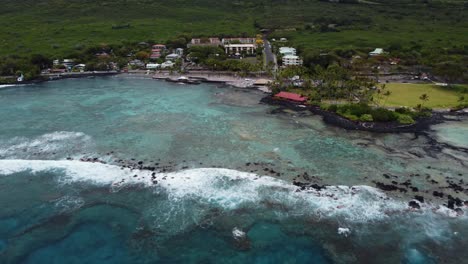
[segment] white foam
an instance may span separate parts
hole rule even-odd
[[[351,231],[349,228],[340,228],[342,227],[338,228],[338,234],[343,236],[346,237],[349,235],[350,235]]]
[[[45,134],[32,139],[20,137],[14,138],[5,143],[0,142],[0,157],[15,158],[22,158],[26,155],[30,155],[34,153],[55,153],[77,148],[81,149],[87,146],[91,139],[91,137],[83,133],[79,132],[57,131],[56,132]]]
[[[219,207],[229,210],[244,207],[273,206],[278,205],[286,209],[288,215],[308,215],[319,218],[327,217],[339,217],[352,221],[365,221],[385,218],[390,214],[403,211],[407,208],[406,204],[388,198],[385,194],[374,188],[367,186],[356,186],[352,187],[340,186],[331,186],[321,190],[298,191],[298,187],[284,181],[275,178],[226,169],[202,168],[169,173],[157,173],[154,178],[158,181],[157,186],[167,193],[168,200],[175,202],[192,199],[198,203]],[[109,185],[116,191],[126,184],[143,184],[147,186],[152,186],[151,171],[132,170],[127,168],[123,169],[117,166],[105,164],[63,160],[56,161],[38,160],[0,160],[0,174],[6,175],[26,171],[33,173],[44,171],[60,171],[64,175],[59,179],[61,183],[86,182],[101,185]]]
[[[234,227],[232,231],[233,238],[237,240],[243,239],[246,238],[246,233],[240,229],[236,227]]]

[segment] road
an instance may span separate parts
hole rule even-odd
[[[277,60],[276,56],[272,51],[270,42],[268,41],[266,37],[264,37],[263,42],[264,40],[264,44],[265,62],[265,66],[270,65],[268,64],[273,63],[274,67],[273,68],[273,72],[276,72],[277,70]]]

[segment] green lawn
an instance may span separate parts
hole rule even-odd
[[[429,100],[423,104],[425,106],[435,108],[446,108],[456,106],[460,104],[458,101],[461,93],[451,90],[447,87],[441,87],[430,84],[418,84],[395,83],[386,84],[386,89],[392,92],[388,98],[384,97],[380,99],[380,104],[385,103],[385,106],[403,106],[414,107],[423,102],[419,98],[422,94],[426,94],[429,96]]]

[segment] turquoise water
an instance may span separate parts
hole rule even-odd
[[[458,213],[445,207],[447,194],[467,201],[466,182],[466,151],[445,145],[436,145],[426,137],[409,134],[383,135],[346,131],[324,125],[320,118],[309,113],[283,111],[273,114],[274,107],[259,104],[260,92],[204,85],[190,86],[136,78],[111,77],[59,81],[0,89],[0,207],[0,263],[337,263],[460,263],[468,257],[466,206],[460,205]],[[460,130],[467,120],[439,126],[428,135],[433,138],[462,147],[468,140]],[[416,191],[386,193],[375,188],[377,182],[399,185],[409,180]],[[308,180],[329,188],[299,192],[292,180]],[[408,203],[416,194],[425,198],[420,210],[409,210]],[[445,188],[451,182],[460,183],[464,190]],[[121,166],[140,162],[144,165],[136,170]],[[433,197],[433,191],[444,192],[444,200]],[[103,162],[82,162],[89,158],[96,158]]]

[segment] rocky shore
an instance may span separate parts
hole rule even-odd
[[[457,116],[467,114],[463,112],[448,112],[444,113],[438,112],[433,112],[431,117],[417,119],[414,124],[407,125],[403,125],[397,122],[367,122],[353,121],[345,118],[333,112],[324,110],[317,106],[307,106],[288,101],[275,99],[270,95],[261,99],[261,103],[279,106],[286,109],[291,109],[295,111],[304,111],[308,110],[314,114],[319,115],[323,118],[323,121],[327,124],[339,127],[348,130],[356,130],[380,133],[418,133],[426,131],[430,129],[430,126],[442,123],[445,121],[453,120],[445,117],[445,115]]]
[[[409,210],[419,210],[425,207],[433,208],[433,210],[442,210],[452,217],[457,217],[465,215],[468,205],[468,201],[463,199],[463,193],[467,191],[467,184],[462,180],[456,181],[448,177],[444,180],[449,184],[445,187],[440,187],[441,183],[437,181],[429,174],[419,174],[415,173],[408,175],[396,175],[384,173],[382,179],[372,181],[374,187],[379,189],[386,193],[392,197],[400,197],[406,202]],[[167,175],[157,178],[155,174],[162,173],[166,173],[206,166],[204,163],[184,161],[180,164],[171,161],[167,162],[157,159],[149,161],[132,159],[128,160],[120,159],[107,159],[115,153],[112,151],[102,158],[94,157],[84,157],[77,159],[81,162],[110,164],[119,166],[122,170],[127,169],[135,171],[134,178],[138,180],[146,177],[139,174],[142,170],[151,172],[151,182],[154,186],[159,184],[158,180],[163,181],[167,180]],[[331,185],[324,184],[318,176],[311,175],[306,172],[298,173],[292,180],[292,184],[297,187],[296,192],[322,191]],[[235,168],[242,171],[247,171],[261,175],[268,175],[282,179],[283,173],[277,168],[273,168],[273,164],[257,162],[247,162],[244,168]],[[248,240],[241,236],[241,232],[235,232],[235,243],[238,248],[245,250],[249,248]],[[413,180],[417,182],[422,180],[427,182],[434,187],[424,191],[413,184]],[[121,179],[116,185],[121,185],[125,184],[125,180]],[[208,167],[216,168],[220,166],[208,165]],[[68,156],[67,160],[75,160]]]

